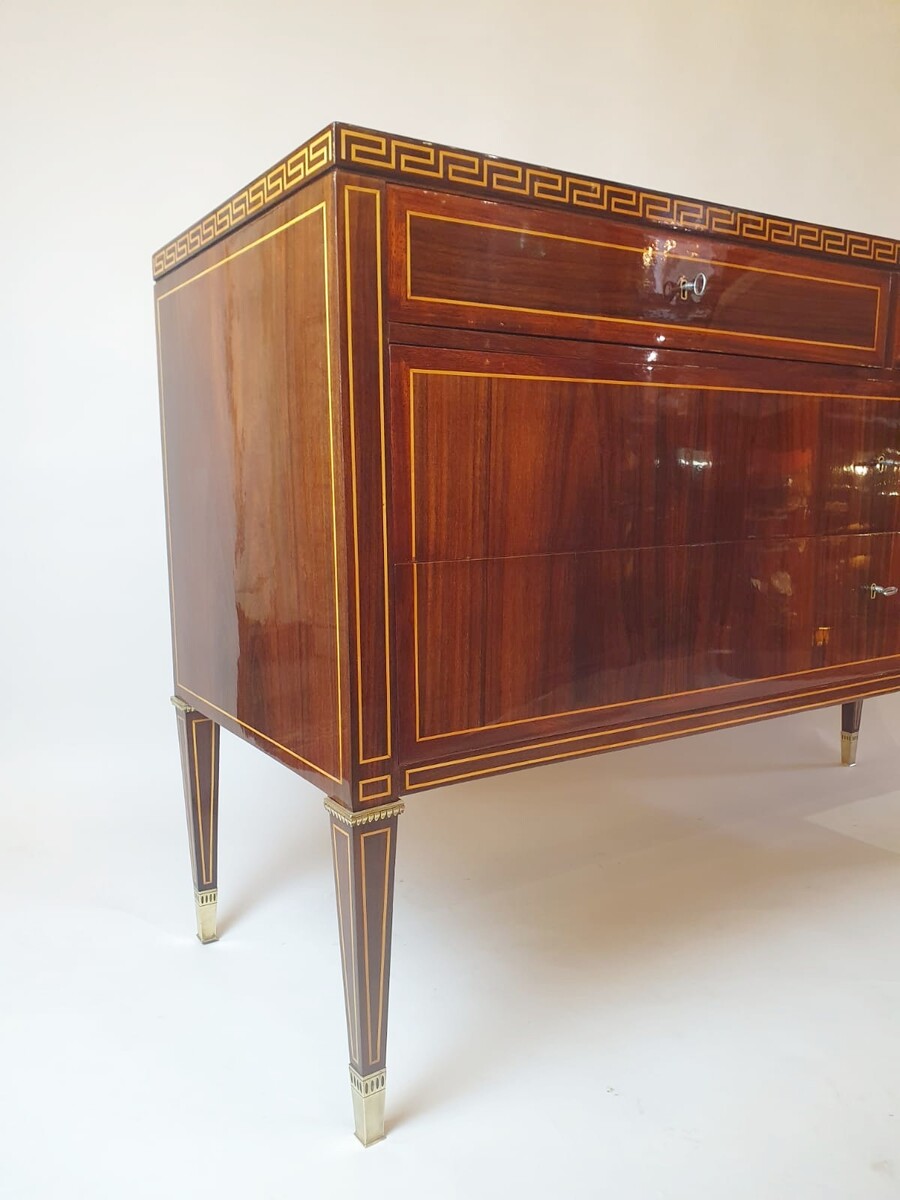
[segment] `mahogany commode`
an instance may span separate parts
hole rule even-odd
[[[216,939],[219,727],[237,733],[311,781],[328,796],[357,1136],[366,1144],[382,1136],[393,879],[400,797],[445,783],[833,704],[843,705],[842,761],[853,763],[863,698],[900,689],[900,242],[737,210],[338,124],[323,131],[154,256],[175,686],[200,940]]]

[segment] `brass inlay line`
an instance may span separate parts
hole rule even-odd
[[[360,834],[360,847],[363,901],[364,939],[369,1041],[368,1040],[369,1066],[375,1064],[382,1057],[382,1040],[384,1005],[384,990],[388,904],[389,871],[391,848],[391,827]],[[385,835],[384,868],[384,887],[382,907],[378,1013],[377,1018],[377,1039],[372,1038],[371,995],[368,944],[368,924],[365,858],[365,841],[370,838]],[[373,1055],[373,1040],[377,1041]]]
[[[727,688],[739,688],[757,683],[854,666],[896,657],[889,655],[751,679],[730,683],[570,710],[565,710],[426,735],[421,732],[419,603],[418,596],[418,567],[432,564],[411,562],[413,586],[413,639],[415,726],[415,739],[417,743],[498,728],[504,728],[583,713],[597,712],[632,704],[648,704],[656,701]],[[856,399],[843,393],[794,392],[719,385],[700,386],[695,383],[684,384],[577,377],[567,377],[421,368],[409,368],[411,525],[411,556],[416,559],[415,528],[416,499],[414,465],[416,456],[414,410],[414,380],[416,375],[430,375],[479,378],[658,388],[672,388],[690,391],[714,391],[851,400]],[[900,397],[872,397],[888,401],[900,401]]]
[[[178,683],[179,687],[193,697],[261,739],[299,761],[311,769],[336,783],[342,783],[343,779],[333,775],[329,772],[240,719],[233,714],[221,708],[211,701],[188,688],[183,683]]]
[[[160,397],[162,418],[165,505],[169,567],[170,594],[173,622],[173,652],[176,686],[309,768],[338,783],[343,782],[343,715],[341,695],[340,628],[336,491],[334,445],[334,416],[327,231],[327,201],[323,200],[274,229],[157,296],[156,307]],[[178,675],[177,629],[167,457],[165,406],[159,315],[161,301],[318,212],[322,214],[324,303],[329,429],[329,439],[335,610],[338,776],[278,742],[183,684]]]
[[[210,781],[209,804],[209,875],[204,877],[204,882],[211,884],[214,872],[214,861],[216,850],[216,840],[214,836],[214,812],[216,800],[216,734],[217,728],[214,723],[210,722],[211,726],[210,733]]]
[[[172,638],[174,677],[178,679],[178,664],[177,639],[175,635],[176,623],[173,557],[170,512],[165,411],[161,332],[159,316],[159,298],[157,298],[154,307],[156,334],[158,378],[164,484],[164,506],[166,529],[169,592],[172,626]]]
[[[332,822],[332,835],[342,961],[344,976],[345,1002],[351,1058],[360,1062],[359,1047],[360,1037],[358,1009],[356,991],[356,958],[355,939],[353,929],[353,904],[351,838],[348,832]],[[338,862],[336,835],[338,832],[347,838],[347,870],[346,877],[348,894],[350,921],[350,936],[352,959],[348,959],[344,934],[343,906],[341,898],[342,878]],[[351,1020],[351,996],[352,1000],[353,1015]]]
[[[358,794],[360,802],[366,802],[390,796],[392,788],[392,775],[385,775],[366,779],[360,780],[358,786]],[[372,785],[376,785],[380,790],[375,791],[370,794],[366,795],[366,788]]]
[[[276,202],[325,169],[335,160],[332,129],[328,128],[310,139],[253,182],[157,252],[153,258],[154,276],[159,277]]]
[[[813,251],[834,256],[892,265],[900,261],[900,243],[890,239],[744,211],[689,198],[647,191],[640,188],[476,153],[365,130],[340,127],[339,161],[367,169],[450,183],[482,193],[493,192],[560,205],[570,209],[605,213],[696,233],[705,233],[771,244],[775,248]]]
[[[440,223],[453,224],[504,231],[526,236],[546,238],[582,245],[590,245],[642,255],[646,252],[644,247],[635,247],[612,242],[554,233],[540,229],[534,229],[494,222],[478,221],[467,218],[450,217],[446,214],[407,209],[407,234],[409,235],[409,217],[415,217]],[[672,254],[673,258],[683,261],[697,262],[733,270],[749,271],[769,275],[774,275],[839,286],[853,287],[875,291],[878,295],[881,289],[876,285],[803,273],[702,258],[688,254]],[[409,295],[408,298],[419,299],[423,297]]]
[[[323,130],[153,255],[154,274],[158,277],[259,214],[330,167],[343,165],[420,180],[442,181],[480,193],[491,192],[594,213],[603,213],[694,233],[706,233],[890,266],[900,262],[900,242],[885,238],[729,208],[694,199],[653,192],[630,186],[481,154],[339,125],[339,145],[334,147],[332,127]]]
[[[648,387],[666,389],[677,389],[696,392],[730,392],[760,395],[793,396],[816,398],[840,399],[847,401],[899,401],[900,396],[860,396],[847,393],[815,392],[781,389],[708,384],[695,381],[674,383],[650,380],[629,380],[587,377],[582,376],[576,377],[534,374],[527,374],[423,368],[410,368],[410,375],[430,375],[451,376],[463,378],[474,377],[550,382],[604,384],[625,387]],[[463,350],[452,353],[468,354],[477,352]]]
[[[368,1062],[369,1066],[375,1061],[372,1056],[372,1044],[373,1040],[372,1031],[370,967],[369,956],[366,865],[366,858],[364,842],[364,835],[360,835],[360,869],[361,877],[363,940],[367,1018],[367,1042]]]
[[[338,774],[343,776],[343,711],[341,685],[341,655],[337,509],[334,446],[334,404],[332,370],[332,353],[330,323],[330,304],[328,258],[329,254],[327,208],[322,202],[322,244],[324,268],[325,325],[329,428],[330,479],[331,487],[335,620],[336,681],[337,703]]]
[[[201,792],[199,774],[199,756],[197,740],[197,724],[209,722],[209,718],[193,718],[191,722],[191,732],[193,747],[193,756],[195,783],[195,806],[197,817],[197,824],[198,838],[200,845],[201,867],[201,877],[204,882],[209,882],[206,869],[205,843],[201,807]]]
[[[867,345],[743,331],[696,324],[683,324],[661,320],[655,321],[594,313],[583,313],[473,300],[461,300],[447,297],[422,295],[412,291],[412,248],[411,217],[441,222],[516,233],[522,236],[545,238],[642,255],[644,250],[640,248],[517,227],[407,210],[406,233],[407,300],[461,307],[467,307],[631,325],[779,342],[867,351],[877,351],[880,312],[881,286],[730,263],[686,255],[676,256],[679,260],[718,267],[730,271],[745,271],[804,280],[826,285],[857,288],[876,292],[873,344]]]
[[[346,185],[344,189],[344,228],[347,305],[348,393],[350,416],[351,479],[355,573],[357,672],[357,704],[359,731],[359,764],[365,764],[391,758],[391,724],[389,572],[388,554],[386,458],[382,292],[381,197],[377,189]],[[382,506],[382,532],[384,569],[384,614],[386,741],[386,754],[366,756],[364,749],[363,698],[361,663],[362,658],[361,610],[359,552],[359,524],[356,457],[356,430],[352,306],[351,238],[350,207],[346,195],[351,192],[374,196],[376,225],[376,263],[379,405]]]
[[[850,682],[793,694],[783,698],[789,700],[797,696],[828,695],[826,699],[790,708],[782,707],[762,713],[741,716],[732,720],[708,724],[699,724],[694,728],[682,731],[669,731],[625,741],[614,740],[619,733],[690,718],[696,719],[725,712],[742,712],[762,704],[779,704],[778,697],[720,708],[657,719],[651,718],[637,725],[623,726],[610,731],[598,731],[521,747],[504,749],[406,769],[406,790],[435,786],[468,778],[501,772],[517,766],[533,765],[666,739],[678,735],[704,732],[735,725],[837,703],[831,694],[853,692],[868,685]],[[593,738],[601,740],[601,744],[550,756],[529,757],[467,773],[457,773],[418,783],[410,781],[414,773],[421,774],[447,766],[460,765],[520,753],[528,754],[532,750],[553,747]],[[900,684],[900,674],[887,677],[897,681],[893,686],[864,692],[864,696],[869,697],[897,691]]]

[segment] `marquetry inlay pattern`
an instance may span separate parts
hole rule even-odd
[[[329,167],[334,161],[333,127],[329,127],[299,147],[288,156],[157,252],[153,258],[153,275],[157,278],[221,237],[244,223]]]
[[[496,198],[515,198],[683,230],[716,235],[889,267],[900,265],[900,242],[892,239],[811,224],[710,203],[379,132],[336,124],[315,136],[154,255],[153,264],[155,279],[273,204],[311,178],[333,166],[397,178],[413,184],[429,184]]]
[[[681,197],[470,152],[369,131],[341,128],[339,161],[358,169],[373,169],[404,177],[415,182],[445,183],[477,192],[558,204],[574,209],[602,213],[610,216],[767,243],[780,248],[791,248],[891,266],[900,262],[900,242],[721,206]]]

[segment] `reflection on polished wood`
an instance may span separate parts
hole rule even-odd
[[[863,699],[900,689],[900,242],[693,201],[348,126],[332,125],[159,251],[154,260],[174,670],[199,937],[215,938],[218,741],[220,725],[266,751],[328,795],[355,1123],[365,1145],[383,1136],[390,945],[399,796],[454,782],[832,705],[842,705],[842,761],[854,761]]]

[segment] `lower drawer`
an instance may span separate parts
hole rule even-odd
[[[877,660],[900,654],[900,596],[889,592],[900,585],[900,535],[885,534],[713,544],[402,565],[396,568],[401,735],[406,761],[420,761],[440,749],[508,743],[553,731],[606,727],[640,716],[693,710],[755,696],[787,694],[814,687],[843,669],[862,678],[881,669]]]

